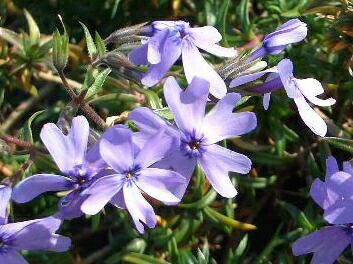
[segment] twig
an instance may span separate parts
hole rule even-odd
[[[31,150],[38,151],[46,154],[48,153],[46,149],[38,147],[36,147],[32,144],[28,142],[24,141],[14,137],[6,135],[0,135],[0,139],[1,139],[7,143],[8,145],[13,144],[21,148],[23,148],[27,150],[28,151],[25,153],[24,152],[20,154],[29,154],[30,154]]]
[[[66,90],[72,99],[91,120],[97,124],[100,128],[104,130],[108,127],[107,125],[101,117],[83,100],[85,98],[82,96],[77,96],[75,92],[67,80],[63,72],[59,72],[59,76]]]
[[[35,154],[35,151],[32,149],[30,153],[30,155],[28,159],[23,163],[17,172],[11,177],[8,178],[13,186],[19,181],[23,178],[22,177],[26,171],[31,165],[33,162]]]

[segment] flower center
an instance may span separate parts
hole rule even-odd
[[[126,178],[130,180],[131,179],[133,178],[134,174],[130,172],[129,171],[126,175]]]
[[[182,39],[189,34],[184,30],[186,29],[183,28],[179,28],[180,39],[181,37]]]
[[[89,182],[92,177],[92,172],[84,166],[82,165],[76,165],[70,172],[68,176],[73,180],[76,185],[77,183],[77,187],[81,187]]]
[[[139,166],[135,165],[133,166],[128,170],[124,173],[125,176],[127,180],[132,180],[138,176],[138,172],[141,168]]]
[[[202,153],[203,152],[204,140],[203,136],[195,136],[195,133],[193,133],[184,137],[181,141],[181,149],[184,153],[187,156],[191,158],[195,158],[199,157]]]
[[[191,148],[192,151],[198,150],[200,147],[201,141],[199,140],[192,140],[192,141],[188,143],[190,148]]]

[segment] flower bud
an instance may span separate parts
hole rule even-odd
[[[66,32],[62,35],[60,34],[58,30],[56,30],[53,36],[53,50],[52,54],[53,58],[53,63],[57,71],[60,72],[65,68],[68,60],[69,52],[69,45],[68,36]]]
[[[107,66],[113,70],[116,73],[126,79],[139,83],[142,77],[143,72],[135,65],[131,63],[127,57],[122,53],[118,51],[111,51],[113,52],[108,52],[103,58],[95,63],[94,62],[95,65],[99,64],[103,64]]]
[[[109,35],[105,40],[105,44],[113,43],[118,44],[130,43],[133,42],[140,41],[146,37],[140,36],[138,35],[145,35],[148,30],[149,32],[149,27],[145,26],[148,23],[142,23],[130,27],[126,27],[118,30]]]
[[[253,52],[250,57],[250,61],[252,61],[270,55],[276,55],[280,53],[290,44],[296,43],[302,41],[307,35],[307,23],[302,22],[298,19],[292,19],[287,22],[276,29],[276,31],[271,33],[264,38],[262,47]]]

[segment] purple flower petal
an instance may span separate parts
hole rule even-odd
[[[327,227],[320,230],[302,238],[298,239],[292,246],[293,255],[298,256],[314,252],[318,250],[321,246],[324,241],[325,243],[325,239],[331,239],[330,236],[335,234],[337,230],[337,228]]]
[[[348,173],[352,175],[353,175],[353,168],[350,162],[348,161],[344,162],[343,163],[343,170]]]
[[[9,250],[5,252],[7,253],[1,253],[0,256],[0,263],[9,264],[29,264],[17,251],[11,250]]]
[[[148,45],[148,43],[145,43],[139,47],[134,49],[130,52],[128,56],[130,61],[137,65],[145,65],[149,64],[147,57]]]
[[[335,172],[332,176],[331,175],[327,181],[328,187],[336,191],[340,196],[347,197],[352,197],[353,195],[353,175],[343,171]]]
[[[87,196],[81,194],[81,191],[78,189],[71,192],[60,200],[58,206],[59,210],[57,214],[54,216],[56,216],[61,219],[65,220],[69,220],[80,217],[84,214],[80,209],[82,204],[85,200]]]
[[[139,107],[130,112],[129,117],[129,119],[133,121],[138,127],[139,129],[145,133],[152,135],[156,133],[161,127],[165,127],[166,126],[166,122],[152,111],[151,109],[144,107]]]
[[[50,154],[59,168],[62,173],[67,173],[76,165],[74,157],[76,153],[69,138],[63,134],[61,130],[53,123],[48,123],[43,126],[41,131],[40,136],[44,144],[48,150]]]
[[[318,80],[311,78],[307,78],[309,79],[297,79],[293,80],[296,82],[298,88],[305,97],[312,103],[319,106],[330,106],[334,104],[335,104],[336,100],[332,98],[324,99],[317,98],[316,96],[323,93],[324,91],[321,84]]]
[[[38,174],[27,178],[16,185],[13,191],[12,198],[15,202],[20,203],[25,203],[30,201],[36,197],[46,192],[51,192],[68,191],[74,189],[74,184],[69,178],[62,176],[50,174]]]
[[[303,96],[300,91],[297,87],[295,83],[293,81],[293,63],[288,59],[284,59],[278,63],[277,67],[280,78],[288,97],[291,98],[296,98],[303,97]]]
[[[157,220],[156,221],[156,216],[152,207],[145,199],[141,194],[139,189],[132,183],[128,184],[124,184],[123,189],[125,204],[126,202],[126,207],[130,214],[134,222],[137,229],[140,233],[144,233],[144,226],[142,223],[146,224],[150,228],[154,228],[156,224]]]
[[[110,201],[111,204],[118,208],[122,209],[126,209],[126,206],[124,198],[123,189],[122,187],[112,198]]]
[[[186,180],[179,173],[169,170],[162,169],[156,168],[148,168],[141,170],[135,182],[138,187],[150,196],[160,201],[167,203],[173,203],[175,204],[180,202],[180,198],[176,197],[173,192],[175,188],[177,190],[179,185],[184,185]]]
[[[337,191],[330,189],[332,188],[327,187],[327,183],[326,186],[326,198],[324,202],[323,209],[325,209],[325,210],[334,204],[339,200],[343,198],[336,192]]]
[[[108,129],[102,136],[100,143],[100,153],[103,158],[107,164],[111,166],[116,172],[121,173],[129,170],[133,166],[134,160],[134,150],[132,142],[132,132],[128,129],[124,127],[120,126],[115,126]]]
[[[223,80],[218,74],[202,56],[195,45],[189,40],[184,40],[183,43],[182,54],[182,58],[184,70],[185,75],[188,83],[191,83],[194,77],[198,77],[208,81],[209,83],[209,90],[211,94],[217,98],[221,98],[226,95],[227,91],[226,85]]]
[[[228,175],[228,172],[231,171],[240,173],[245,174],[249,172],[251,168],[251,161],[247,157],[243,155],[224,148],[220,146],[214,144],[205,147],[205,151],[203,152],[201,156],[198,160],[203,171],[213,187],[218,193],[224,197],[231,198],[235,197],[237,192],[232,183]]]
[[[190,23],[179,20],[180,21],[156,21],[152,22],[153,29],[157,32],[163,30],[167,28],[173,29],[184,28],[189,28],[189,24]]]
[[[91,147],[85,156],[84,161],[85,159],[84,163],[85,167],[92,171],[92,175],[94,172],[98,172],[106,168],[108,166],[107,165],[100,155],[99,146],[99,142],[97,142]]]
[[[89,195],[83,203],[80,209],[85,213],[91,215],[97,214],[113,197],[116,193],[117,194],[122,187],[125,179],[123,175],[114,174],[114,175],[105,176],[101,178],[96,181],[88,188],[83,193]]]
[[[35,220],[22,221],[24,222],[9,223],[5,225],[0,226],[0,229],[2,233],[5,233],[10,236],[15,234],[27,226],[33,223],[35,223],[40,221],[43,219],[33,219]]]
[[[251,131],[256,128],[257,122],[256,115],[250,112],[232,113],[233,109],[238,101],[240,100],[240,95],[233,93],[227,95],[220,100],[216,105],[206,116],[204,120],[203,130],[207,139],[207,143],[210,144],[218,142],[224,139],[236,137],[247,133]]]
[[[173,170],[181,174],[185,179],[185,183],[174,186],[173,194],[179,198],[181,200],[184,195],[187,188],[189,184],[192,174],[195,169],[196,163],[196,159],[187,157],[182,153],[179,151],[175,151],[174,153],[168,156],[154,165],[154,167],[163,169],[172,170]]]
[[[229,86],[230,88],[234,88],[250,82],[252,82],[262,77],[266,74],[271,73],[277,73],[278,71],[277,67],[271,67],[273,68],[266,69],[266,70],[255,73],[250,74],[241,76],[236,78],[231,81]]]
[[[72,143],[72,147],[74,152],[74,156],[70,157],[69,158],[74,160],[74,164],[81,164],[84,162],[84,158],[86,153],[89,134],[89,124],[87,120],[84,116],[78,116],[72,119],[72,126],[68,135],[69,138]]]
[[[53,217],[49,217],[41,220],[30,223],[13,235],[11,237],[12,242],[12,246],[18,249],[31,250],[42,250],[58,252],[64,252],[68,250],[71,244],[71,240],[66,237],[54,234],[59,228],[62,222],[60,219]]]
[[[337,259],[344,249],[348,246],[350,242],[350,238],[342,228],[343,227],[326,227],[319,231],[305,237],[301,238],[294,243],[292,247],[294,256],[296,256],[310,253],[313,252],[315,253],[311,262],[313,264],[332,264]],[[331,242],[334,241],[334,243]]]
[[[279,30],[284,29],[289,28],[287,29],[291,28],[294,28],[300,26],[300,24],[302,24],[306,25],[306,24],[298,19],[292,19],[288,21],[283,24],[276,29]]]
[[[190,35],[191,35],[193,39],[210,43],[216,43],[222,40],[222,36],[216,28],[211,26],[202,26],[204,27],[189,28]]]
[[[266,36],[264,40],[265,47],[285,46],[292,43],[296,43],[302,41],[307,35],[307,25],[299,20],[297,19],[298,20],[289,21],[281,26],[274,32]]]
[[[326,189],[326,184],[319,179],[317,179],[311,184],[310,194],[313,199],[321,208],[325,209],[325,202],[327,194]]]
[[[336,159],[332,156],[331,156],[327,158],[326,163],[326,173],[325,177],[326,181],[328,180],[330,176],[331,176],[335,173],[339,171],[338,165]]]
[[[161,56],[162,58],[161,52],[163,52],[164,46],[166,39],[169,34],[169,29],[166,28],[166,29],[159,31],[148,41],[147,48],[147,59],[149,63],[153,64],[157,64],[161,62]]]
[[[0,225],[3,225],[7,223],[8,215],[8,208],[9,202],[11,198],[12,191],[11,187],[4,185],[0,185]]]
[[[233,48],[227,48],[205,41],[203,41],[196,39],[192,41],[197,47],[209,53],[219,57],[233,57],[237,55],[237,51]]]
[[[323,137],[326,135],[327,131],[327,126],[325,122],[308,104],[303,96],[295,98],[294,99],[294,100],[297,106],[300,115],[305,124],[317,135]]]
[[[191,132],[199,128],[202,122],[205,113],[205,109],[207,101],[208,91],[209,86],[207,81],[199,78],[194,78],[193,80],[185,91],[182,91],[176,81],[173,77],[169,77],[166,82],[164,86],[164,95],[170,109],[174,115],[175,121],[178,126],[182,131],[186,131]]]
[[[326,209],[325,208],[324,216],[325,220],[331,224],[348,224],[353,222],[353,199],[349,199],[348,198],[344,199],[338,199],[330,206]]]
[[[181,55],[181,47],[179,38],[174,38],[170,37],[165,40],[162,53],[161,62],[157,64],[152,65],[146,75],[141,79],[141,83],[149,87],[156,85],[166,74],[168,71]]]
[[[276,29],[276,31],[269,34],[264,38],[263,42],[263,46],[252,53],[250,57],[249,62],[269,55],[276,55],[280,53],[290,44],[302,41],[306,37],[307,33],[307,25],[299,20],[297,19],[293,19],[282,25]]]
[[[161,130],[150,138],[145,144],[138,154],[135,159],[135,163],[134,164],[139,166],[141,168],[146,168],[150,166],[160,160],[163,159],[166,153],[169,152],[172,146],[175,145],[176,140],[175,140],[171,137],[165,134],[163,129],[159,129]]]

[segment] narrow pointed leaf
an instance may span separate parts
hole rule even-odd
[[[87,47],[90,58],[92,59],[96,56],[97,52],[97,49],[92,37],[88,29],[84,24],[80,22],[80,23],[84,30],[86,42]]]
[[[33,44],[38,43],[39,43],[40,37],[40,31],[37,24],[30,13],[25,9],[24,12],[27,22],[29,30],[29,35],[30,39]]]
[[[99,58],[102,58],[104,55],[106,51],[106,48],[104,42],[97,31],[95,33],[95,40],[97,48],[97,51]]]
[[[111,71],[111,70],[112,69],[108,68],[104,70],[97,75],[94,82],[90,88],[89,88],[87,93],[86,98],[90,98],[96,94],[101,91],[103,85],[107,77]]]
[[[218,18],[216,23],[217,25],[217,27],[220,31],[222,35],[222,41],[225,46],[228,46],[228,44],[226,36],[226,19],[228,12],[229,8],[230,0],[224,0],[222,4],[218,13]]]
[[[33,143],[33,138],[31,126],[33,121],[41,114],[46,110],[42,110],[35,113],[29,118],[21,129],[20,132],[20,138],[25,141],[31,143]]]
[[[326,142],[331,145],[335,147],[351,153],[353,153],[353,140],[346,139],[334,137],[326,137],[321,140],[325,142]]]

